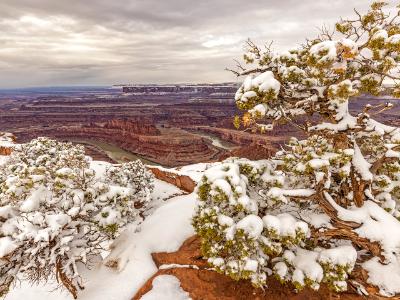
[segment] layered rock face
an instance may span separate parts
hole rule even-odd
[[[189,127],[186,127],[190,130],[198,131],[203,132],[209,133],[217,136],[223,140],[239,145],[246,145],[254,144],[263,145],[267,145],[271,146],[271,150],[275,146],[280,145],[286,138],[286,136],[279,136],[277,137],[264,134],[254,134],[234,129],[213,127],[209,126],[193,126]]]
[[[127,151],[138,154],[150,160],[165,166],[180,166],[203,161],[217,161],[226,156],[228,151],[212,146],[210,141],[199,136],[174,128],[161,128],[160,130],[147,124],[135,123],[135,127],[130,123],[116,121],[112,121],[105,124],[92,124],[84,127],[76,126],[60,127],[56,130],[49,128],[43,128],[34,132],[35,136],[31,136],[28,132],[20,132],[19,135],[23,140],[29,140],[37,136],[47,136],[63,140],[74,139],[101,141],[106,143],[115,145]],[[151,136],[147,133],[156,134]],[[129,127],[124,127],[125,123]],[[144,132],[147,134],[139,134]]]
[[[181,85],[167,86],[145,85],[126,88],[127,94],[112,90],[103,90],[96,92],[47,95],[16,95],[15,98],[0,99],[0,128],[14,133],[20,142],[26,142],[39,136],[46,136],[63,140],[75,140],[107,143],[165,166],[178,166],[202,162],[208,162],[243,153],[245,157],[260,159],[265,154],[273,153],[275,146],[275,140],[234,130],[232,126],[232,117],[238,112],[233,100],[237,86],[233,84]],[[224,141],[230,142],[234,146],[224,149],[201,132],[213,134]],[[105,159],[104,149],[94,149],[87,147],[91,154],[100,159]],[[196,127],[204,127],[198,132]]]
[[[352,300],[365,299],[365,298],[353,292],[341,293],[340,294],[332,292],[324,285],[317,291],[307,288],[297,293],[294,290],[291,286],[283,285],[273,278],[268,278],[268,288],[264,289],[260,289],[254,288],[248,280],[235,281],[228,277],[211,270],[206,260],[202,258],[201,250],[201,241],[197,236],[193,236],[185,241],[178,251],[170,253],[153,253],[152,256],[154,262],[159,269],[142,287],[131,300],[139,300],[144,295],[152,289],[152,282],[154,278],[160,275],[173,275],[179,279],[181,288],[188,293],[193,300],[246,300],[250,299],[259,300],[322,300],[331,299]],[[373,297],[367,299],[381,300],[386,299],[383,297]]]
[[[149,120],[145,120],[137,118],[132,119],[113,119],[108,121],[104,123],[103,128],[108,129],[113,129],[136,134],[143,135],[150,135],[154,136],[156,135],[160,135],[160,132],[153,123],[152,125]]]

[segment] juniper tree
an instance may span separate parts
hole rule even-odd
[[[307,286],[317,290],[322,282],[337,292],[347,290],[348,286],[366,294],[365,285],[375,285],[384,296],[400,293],[400,214],[399,210],[400,190],[400,129],[379,122],[373,117],[393,107],[391,103],[367,105],[355,115],[349,111],[349,101],[357,101],[356,97],[363,94],[400,96],[400,77],[398,71],[400,59],[400,28],[398,6],[394,15],[388,13],[385,2],[374,2],[367,13],[362,14],[357,11],[354,19],[341,19],[332,31],[323,28],[319,37],[307,41],[296,49],[276,54],[270,45],[259,47],[250,41],[242,63],[234,73],[245,78],[235,97],[238,108],[244,111],[244,115],[235,117],[235,126],[265,133],[284,123],[294,124],[308,136],[305,140],[291,139],[288,144],[271,159],[257,163],[231,160],[207,171],[197,189],[201,201],[193,220],[197,233],[201,236],[203,253],[216,270],[237,279],[248,278],[257,286],[265,286],[268,276],[273,276],[299,290]],[[389,271],[393,276],[384,276]]]
[[[140,214],[144,211],[150,200],[150,194],[153,188],[153,177],[139,161],[114,166],[102,171],[92,167],[90,158],[85,155],[83,146],[59,142],[45,138],[39,138],[26,144],[16,146],[10,157],[0,170],[0,295],[5,295],[18,279],[27,279],[33,283],[56,279],[59,284],[63,286],[76,298],[79,289],[84,288],[79,270],[81,265],[91,265],[91,260],[105,251],[112,240],[117,237],[127,224],[141,221]]]

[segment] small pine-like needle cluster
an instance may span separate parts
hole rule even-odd
[[[55,278],[76,298],[78,289],[84,287],[79,272],[79,265],[90,265],[91,260],[106,250],[112,240],[116,238],[127,224],[141,221],[141,216],[151,200],[150,195],[153,188],[153,177],[140,161],[111,166],[101,173],[91,166],[90,158],[85,155],[83,146],[59,142],[45,138],[39,138],[26,144],[16,146],[12,154],[5,164],[1,166],[0,175],[0,295],[5,295],[9,289],[21,276],[35,283]]]
[[[400,129],[382,124],[373,119],[374,115],[391,108],[391,104],[373,106],[369,105],[356,115],[349,112],[349,100],[361,94],[400,96],[400,79],[398,69],[400,58],[400,37],[399,8],[392,14],[387,13],[385,2],[374,2],[367,13],[363,15],[356,11],[355,19],[338,21],[333,32],[323,29],[320,36],[291,51],[275,54],[269,45],[262,49],[248,41],[249,50],[244,56],[245,66],[238,64],[238,70],[233,71],[239,76],[247,76],[235,95],[236,105],[246,113],[241,117],[235,116],[235,126],[263,132],[287,122],[295,124],[309,136],[304,140],[291,139],[287,147],[268,160],[257,162],[230,160],[206,171],[197,191],[201,201],[192,223],[202,239],[202,251],[216,270],[237,279],[250,279],[257,286],[266,286],[268,277],[273,276],[284,283],[290,283],[297,291],[307,286],[317,290],[323,283],[335,291],[346,291],[349,287],[367,295],[366,285],[374,285],[382,295],[390,296],[400,293]]]

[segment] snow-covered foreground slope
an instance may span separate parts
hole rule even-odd
[[[135,232],[133,227],[128,228],[115,243],[113,251],[107,259],[109,261],[118,261],[118,270],[107,267],[103,264],[99,264],[95,267],[82,273],[85,281],[85,289],[77,296],[83,300],[116,300],[131,299],[135,293],[157,270],[151,256],[151,252],[172,252],[178,250],[184,240],[194,234],[191,224],[191,220],[196,202],[195,194],[175,196],[162,203],[161,199],[165,199],[177,192],[176,187],[157,180],[154,195],[158,207],[142,224],[140,232]],[[24,281],[7,295],[7,300],[31,299],[36,300],[59,299],[73,299],[66,291],[54,291],[55,285],[48,284],[44,285],[32,286],[25,282]]]

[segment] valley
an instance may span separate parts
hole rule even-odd
[[[60,89],[0,91],[0,127],[2,131],[13,133],[19,142],[25,142],[39,136],[45,136],[65,141],[84,144],[88,154],[94,158],[114,162],[122,162],[140,158],[145,164],[157,164],[168,167],[175,167],[194,163],[218,161],[231,156],[238,156],[253,159],[261,159],[271,156],[291,136],[302,136],[301,132],[291,124],[281,126],[276,130],[262,135],[235,129],[232,124],[233,116],[239,113],[233,99],[238,85],[231,83],[226,84],[190,85],[142,85],[107,88],[103,87],[72,89]],[[362,97],[350,107],[359,112],[366,103],[379,103],[391,100],[395,105],[397,100]],[[380,114],[380,119],[389,124],[398,125],[399,108],[394,105],[394,109]]]

